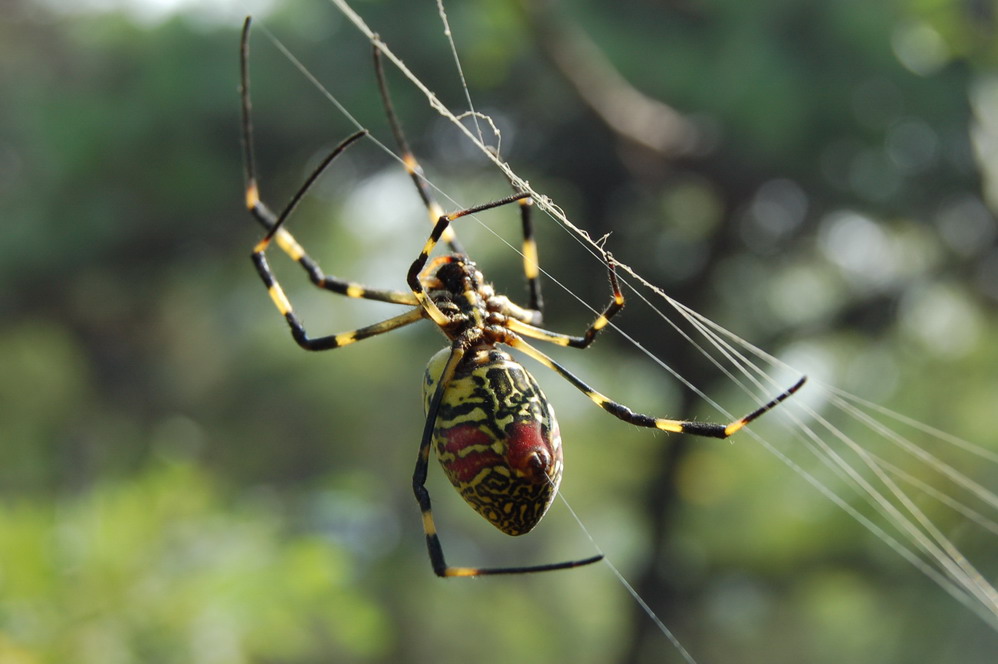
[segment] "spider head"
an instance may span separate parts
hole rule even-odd
[[[449,259],[437,266],[433,274],[442,285],[444,289],[452,293],[463,293],[469,290],[478,290],[481,284],[482,276],[475,263],[463,255],[455,254],[445,258]]]

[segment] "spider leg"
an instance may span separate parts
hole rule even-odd
[[[294,313],[291,304],[267,262],[266,251],[271,241],[282,229],[282,225],[309,187],[321,173],[349,144],[363,135],[359,133],[352,136],[338,146],[309,177],[292,198],[264,238],[255,246],[251,258],[276,307],[288,323],[295,341],[304,349],[313,351],[333,349],[398,328],[425,318],[427,314],[422,307],[417,307],[405,313],[370,326],[347,332],[316,338],[309,338],[301,322]],[[359,285],[350,284],[344,292],[346,296],[374,299],[381,299],[370,296],[371,290]],[[397,298],[388,301],[404,304],[417,304],[411,293],[399,293]]]
[[[402,159],[407,171],[410,175],[427,210],[431,222],[436,222],[443,214],[443,210],[434,198],[422,170],[409,145],[393,105],[385,77],[380,50],[375,42],[372,53],[379,90],[387,117],[396,142],[402,154]],[[523,239],[522,249],[524,274],[527,281],[529,301],[525,316],[533,323],[540,324],[542,316],[543,302],[540,289],[538,251],[534,236],[531,211],[533,206],[531,198],[526,196],[518,199],[520,208]],[[449,228],[444,231],[441,239],[446,242],[452,253],[466,254],[457,239],[453,229]]]
[[[520,321],[536,327],[542,323],[543,315],[543,303],[539,278],[539,266],[537,245],[533,233],[532,214],[533,202],[531,197],[526,196],[518,199],[521,215],[521,227],[523,235],[522,253],[524,275],[527,283],[529,300],[528,306],[524,307],[514,303],[504,296],[496,296],[503,301],[506,314]],[[526,194],[514,186],[514,191],[518,194]]]
[[[800,389],[806,381],[806,377],[800,378],[796,383],[762,406],[741,418],[726,424],[662,418],[636,413],[624,405],[614,401],[595,390],[558,363],[512,333],[503,343],[520,350],[545,366],[559,374],[583,393],[597,405],[607,412],[621,420],[638,426],[658,429],[663,431],[715,438],[727,438],[740,430],[757,418],[773,408]]]
[[[588,348],[609,322],[611,318],[622,310],[625,303],[625,299],[620,289],[616,274],[616,262],[608,252],[608,269],[609,279],[612,291],[611,301],[585,332],[582,336],[574,336],[559,333],[540,328],[515,317],[508,318],[506,325],[510,330],[527,337],[552,343],[557,345],[582,349]]]
[[[380,52],[375,38],[373,48],[373,57],[376,76],[380,94],[389,123],[397,144],[402,154],[402,159],[406,169],[413,181],[421,199],[428,212],[429,220],[434,224],[443,214],[443,210],[433,197],[421,167],[410,148],[393,105],[386,81]],[[467,254],[458,241],[453,229],[447,229],[444,233],[443,238],[452,253]]]
[[[324,273],[316,261],[309,256],[291,234],[280,226],[306,190],[329,164],[345,147],[365,134],[361,132],[354,134],[336,148],[309,177],[281,215],[275,215],[260,198],[255,169],[253,134],[249,80],[249,39],[251,18],[247,16],[243,27],[240,46],[241,84],[242,139],[244,156],[245,190],[245,203],[249,212],[268,232],[287,255],[302,266],[312,283],[317,287],[350,297],[397,303],[411,306],[417,303],[410,292],[371,288],[335,277]]]
[[[506,205],[529,197],[528,193],[517,193],[495,201],[483,204],[441,216],[437,219],[429,237],[419,255],[412,264],[407,275],[407,281],[419,304],[439,327],[446,327],[451,322],[428,296],[419,278],[420,274],[425,266],[430,254],[445,235],[452,221],[462,217]]]
[[[540,324],[542,320],[543,308],[543,301],[539,278],[539,262],[537,245],[534,237],[532,217],[533,202],[532,198],[524,198],[519,200],[523,241],[522,245],[523,269],[528,289],[528,311],[531,323]]]
[[[416,307],[402,314],[371,325],[346,332],[314,338],[308,336],[303,324],[295,314],[291,304],[269,267],[263,248],[259,245],[252,255],[253,262],[276,307],[284,317],[290,328],[293,337],[300,347],[306,350],[317,351],[334,349],[411,324],[425,318],[426,314],[422,308]]]
[[[460,341],[455,341],[446,365],[430,402],[420,444],[412,482],[414,494],[421,510],[423,527],[430,559],[434,573],[440,577],[468,577],[492,575],[515,574],[561,570],[595,563],[602,559],[602,555],[579,560],[531,566],[493,568],[461,567],[452,567],[447,564],[433,518],[429,493],[425,485],[428,471],[430,451],[436,421],[444,393],[464,355],[465,351]]]

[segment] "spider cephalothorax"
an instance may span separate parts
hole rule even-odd
[[[484,278],[473,262],[458,253],[437,258],[419,278],[431,300],[449,319],[449,323],[441,328],[452,340],[469,330],[480,330],[489,312],[489,300],[495,294],[491,286],[482,282]]]

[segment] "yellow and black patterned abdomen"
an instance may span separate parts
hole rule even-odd
[[[526,534],[538,523],[549,507],[557,491],[563,468],[560,434],[553,409],[530,374],[507,354],[493,347],[466,354],[444,392],[432,436],[433,445],[446,475],[465,500],[480,514],[503,532],[512,535]],[[435,355],[428,364],[423,385],[424,407],[427,411],[450,352],[448,348]]]

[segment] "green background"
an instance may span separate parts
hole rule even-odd
[[[680,662],[680,656],[603,565],[541,576],[439,581],[430,571],[409,479],[422,428],[419,377],[442,338],[426,324],[327,354],[306,354],[294,345],[248,262],[259,229],[243,210],[238,94],[238,32],[247,7],[217,7],[160,16],[80,4],[7,0],[0,28],[0,664],[88,662]],[[998,82],[994,8],[989,2],[905,1],[508,2],[449,3],[451,25],[476,108],[496,118],[503,131],[503,156],[527,179],[618,257],[687,305],[824,381],[995,451],[998,161]],[[554,374],[536,370],[560,417],[566,452],[565,494],[595,539],[698,662],[990,662],[998,642],[994,631],[745,434],[728,445],[636,430],[605,415]],[[398,289],[427,232],[424,213],[401,167],[368,141],[336,163],[294,216],[291,228],[328,271],[375,286]],[[279,209],[320,157],[354,129],[257,30],[251,62],[262,196]],[[699,153],[675,157],[639,147],[613,131],[580,98],[550,57],[568,30],[580,30],[633,87],[693,118],[706,138]],[[291,0],[271,5],[259,18],[377,138],[391,143],[372,74],[369,44],[327,2]],[[530,564],[590,556],[592,544],[559,502],[534,534],[512,540],[471,514],[431,467],[431,490],[448,559],[460,565]],[[724,419],[619,336],[610,333],[588,352],[550,351],[594,386],[643,413]],[[397,74],[389,72],[397,108],[430,178],[464,206],[506,195],[509,186]],[[356,8],[429,87],[454,110],[466,103],[433,2],[357,1]],[[731,411],[750,410],[751,402],[634,296],[620,320],[622,328]],[[272,261],[311,331],[335,333],[387,317],[393,309],[318,292],[276,251]],[[550,219],[537,216],[542,266],[596,308],[608,295],[604,269]],[[993,520],[981,526],[914,491],[921,506],[993,583],[998,571]],[[501,291],[524,300],[517,255],[471,220],[461,238]],[[958,491],[933,471],[830,408],[824,412],[855,439],[947,496]],[[994,464],[895,423],[891,425],[988,488],[998,487]],[[578,334],[593,314],[546,278],[547,325]],[[890,528],[839,479],[805,454],[798,460],[862,513]],[[805,444],[773,414],[757,429],[781,449],[796,455]],[[483,218],[508,242],[518,242],[515,214],[496,210]]]

